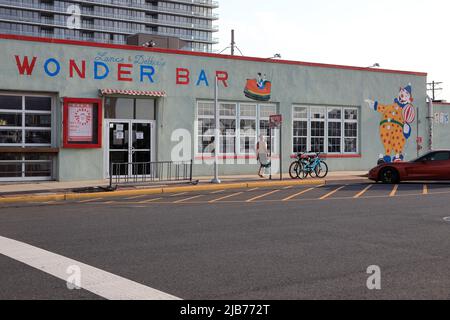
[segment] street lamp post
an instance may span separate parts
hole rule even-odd
[[[219,150],[219,141],[220,137],[219,132],[220,128],[219,113],[218,90],[218,76],[216,76],[215,79],[214,102],[215,100],[215,129],[214,150],[214,177],[211,183],[216,184],[220,184],[221,182],[219,178],[219,169],[218,164],[219,158],[218,160]]]

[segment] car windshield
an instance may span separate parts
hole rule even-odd
[[[450,152],[448,151],[439,151],[437,152],[431,152],[416,159],[411,161],[413,163],[415,163],[425,161],[441,161],[450,160]]]

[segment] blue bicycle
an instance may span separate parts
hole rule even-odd
[[[297,158],[291,165],[289,171],[290,177],[293,179],[305,179],[309,174],[311,177],[324,178],[328,175],[328,166],[325,161],[320,158],[320,153],[315,153],[310,152],[306,153],[298,153]]]

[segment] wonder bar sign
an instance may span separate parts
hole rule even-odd
[[[158,82],[160,72],[167,72],[164,58],[139,54],[125,57],[111,55],[106,52],[98,52],[96,56],[92,59],[60,59],[52,57],[48,57],[42,58],[37,56],[25,55],[14,55],[14,59],[18,73],[24,77],[35,77],[43,75],[44,77],[56,79],[61,77],[62,79],[95,80],[104,80],[122,82],[138,82],[146,85]],[[219,70],[212,72],[207,72],[203,67],[196,71],[181,65],[176,67],[172,74],[173,83],[178,86],[201,86],[208,87],[214,84],[214,79],[217,75],[219,82],[224,88],[228,87],[228,72]]]

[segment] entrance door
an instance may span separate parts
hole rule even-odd
[[[154,135],[155,121],[131,120],[109,120],[107,124],[108,149],[107,150],[107,176],[109,176],[110,164],[124,164],[122,165],[115,165],[113,169],[113,175],[127,176],[140,175],[149,175],[149,167],[142,164],[154,161]]]

